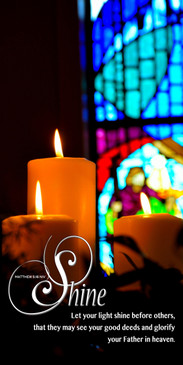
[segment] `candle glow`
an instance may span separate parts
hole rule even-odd
[[[151,214],[151,209],[149,200],[146,194],[142,192],[140,194],[140,199],[142,208],[144,212],[144,214]]]
[[[60,136],[58,130],[58,129],[55,130],[54,141],[55,151],[56,157],[61,157],[62,159],[63,155],[63,152],[61,142]]]
[[[43,213],[42,199],[41,190],[40,182],[38,180],[36,186],[35,202],[35,210],[37,215],[42,215]]]
[[[55,141],[56,157],[37,159],[28,162],[28,178],[27,184],[28,188],[27,195],[27,211],[28,215],[35,214],[35,192],[36,182],[40,180],[42,194],[43,206],[43,215],[40,215],[41,221],[45,216],[52,215],[63,215],[71,217],[74,220],[78,222],[78,235],[85,238],[92,248],[93,257],[95,257],[96,222],[96,165],[92,162],[84,158],[64,157],[61,148],[61,144],[58,131],[57,129],[55,132]],[[88,256],[88,250],[84,255]],[[37,219],[39,219],[39,215],[37,214]]]

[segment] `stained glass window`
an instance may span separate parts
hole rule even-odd
[[[182,2],[178,1],[153,0],[151,1],[141,0],[135,1],[123,0],[93,1],[91,3],[93,22],[92,34],[93,48],[93,68],[95,73],[94,80],[94,86],[97,97],[95,97],[95,114],[97,122],[122,120],[125,116],[129,118],[136,119],[141,118],[145,119],[149,118],[175,116],[183,116],[183,19],[182,15],[183,7]]]
[[[149,196],[152,212],[165,212],[183,218],[183,101],[183,0],[90,0],[90,32],[88,32],[87,44],[91,58],[89,73],[90,84],[88,88],[88,94],[92,102],[89,106],[90,131],[95,141],[93,154],[97,165],[98,216],[99,254],[101,264],[108,274],[113,270],[113,266],[111,246],[106,239],[113,234],[113,221],[121,216],[135,214],[142,214],[139,196],[142,190]]]
[[[142,127],[134,126],[127,129],[121,127],[116,130],[106,130],[102,128],[97,129],[96,133],[97,145],[97,151],[100,156],[97,162],[98,189],[99,193],[98,204],[99,230],[99,237],[101,238],[100,255],[100,260],[112,268],[112,262],[110,254],[109,256],[110,246],[104,238],[113,234],[113,224],[114,220],[121,216],[137,214],[141,214],[140,197],[140,192],[143,191],[150,199],[152,213],[158,213],[162,212],[171,214],[183,218],[183,124],[178,124],[170,124],[146,125]]]

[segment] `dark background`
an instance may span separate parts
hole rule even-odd
[[[26,214],[27,174],[27,162],[32,159],[50,157],[54,156],[53,139],[55,128],[59,129],[62,139],[63,147],[65,156],[84,157],[83,144],[83,135],[81,113],[81,92],[78,31],[77,0],[62,1],[54,0],[7,0],[0,2],[0,40],[1,44],[0,51],[0,68],[1,72],[0,81],[0,170],[0,214],[2,219],[5,215]]]

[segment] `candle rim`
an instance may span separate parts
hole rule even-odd
[[[123,219],[138,218],[136,219],[145,218],[151,218],[168,217],[170,218],[182,220],[183,223],[183,219],[179,217],[177,217],[168,213],[152,213],[150,214],[141,214],[133,215],[123,216],[114,221],[114,223],[118,221],[119,219]]]
[[[69,220],[69,221],[78,223],[78,222],[75,218],[68,216],[70,215],[62,214],[43,214],[41,215],[32,213],[30,214],[20,214],[12,216],[10,216],[6,218],[1,222],[3,222],[10,219],[15,220],[19,218],[26,219],[30,218],[28,219],[35,218],[40,220],[41,218],[42,220],[46,218],[49,220],[51,220],[51,218],[65,218],[65,220]]]
[[[54,156],[56,157],[44,157],[46,158],[33,159],[27,162],[29,163],[26,164],[30,165],[33,161],[39,162],[38,161],[46,162],[47,161],[62,161],[63,164],[65,160],[66,161],[68,162],[70,159],[70,161],[77,160],[79,163],[79,161],[84,162],[85,162],[85,161],[90,163],[91,164],[96,165],[95,162],[92,161],[84,157],[58,157]]]

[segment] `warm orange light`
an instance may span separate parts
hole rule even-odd
[[[149,200],[146,194],[142,192],[140,194],[141,205],[144,212],[144,214],[151,214],[151,209]]]
[[[37,215],[42,215],[43,213],[42,199],[41,192],[41,188],[40,183],[38,180],[36,186],[35,202],[35,210]]]
[[[54,142],[55,148],[55,152],[57,157],[63,157],[63,152],[61,142],[60,136],[57,128],[55,131]]]

